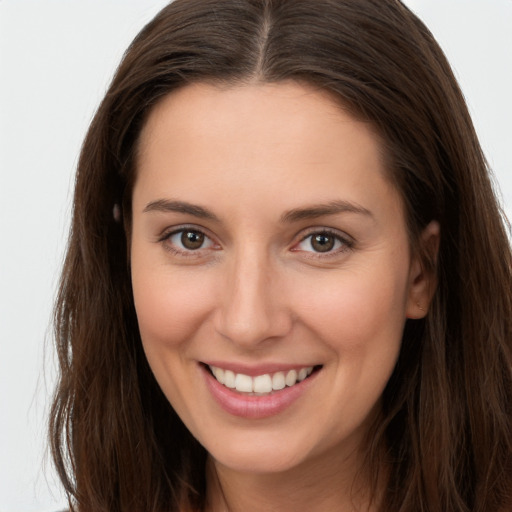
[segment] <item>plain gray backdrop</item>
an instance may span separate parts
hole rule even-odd
[[[69,223],[73,176],[81,143],[86,129],[125,48],[140,29],[167,2],[162,0],[0,0],[0,327],[0,512],[56,511],[66,505],[50,463],[44,463],[46,412],[54,378],[53,356],[49,326],[53,301]],[[453,66],[466,97],[486,154],[501,189],[504,204],[509,216],[512,211],[512,99],[512,0],[407,0],[407,4],[422,18],[436,36]]]

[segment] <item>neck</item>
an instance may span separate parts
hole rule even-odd
[[[361,468],[360,458],[354,453],[347,457],[336,459],[331,456],[327,465],[324,460],[312,460],[284,472],[265,474],[235,471],[210,458],[207,463],[207,512],[254,512],[263,510],[273,512],[292,510],[296,512],[310,512],[314,511],[331,512],[377,512],[380,492],[376,489],[376,495],[372,499],[368,475]]]

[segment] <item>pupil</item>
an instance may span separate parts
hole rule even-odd
[[[313,237],[311,244],[315,251],[320,252],[327,252],[331,250],[334,246],[334,237],[326,234],[318,234]]]
[[[204,241],[204,235],[200,233],[192,231],[183,232],[181,237],[181,241],[184,247],[191,250],[197,249],[201,247]]]

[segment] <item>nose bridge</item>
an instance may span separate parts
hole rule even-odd
[[[268,339],[283,336],[289,330],[291,323],[279,289],[280,281],[276,267],[267,251],[260,247],[248,246],[239,250],[228,263],[225,276],[224,289],[221,293],[222,298],[220,308],[218,312],[218,331],[234,343],[247,346],[255,346]]]

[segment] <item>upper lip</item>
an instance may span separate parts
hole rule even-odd
[[[281,371],[286,372],[294,369],[298,370],[302,368],[314,367],[318,365],[311,363],[279,363],[275,362],[261,363],[256,365],[244,363],[224,361],[201,361],[206,365],[220,368],[253,377],[266,374],[272,374]]]

